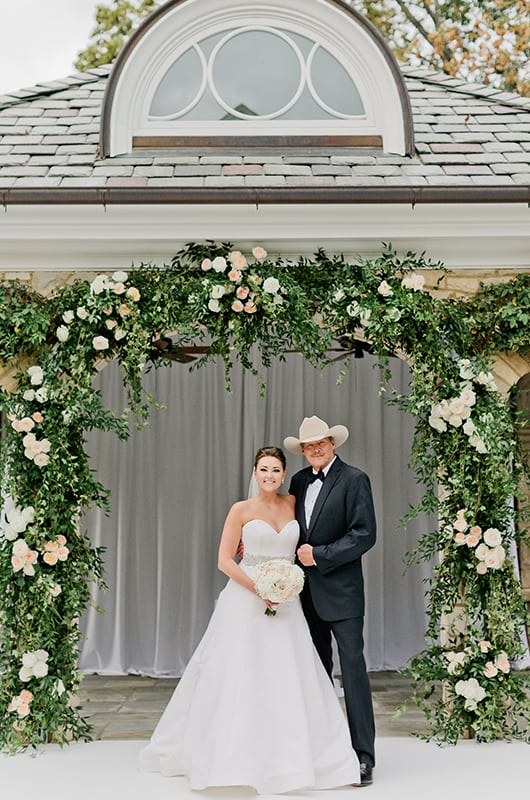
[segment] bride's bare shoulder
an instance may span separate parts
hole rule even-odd
[[[254,499],[245,499],[247,500],[236,501],[231,508],[230,512],[233,516],[245,521],[249,518],[252,513],[253,508],[255,504]]]

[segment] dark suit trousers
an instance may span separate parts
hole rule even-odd
[[[332,632],[338,648],[347,716],[353,748],[357,754],[359,761],[375,766],[375,726],[370,686],[363,651],[363,618],[359,617],[329,622],[322,620],[315,611],[307,584],[302,594],[302,604],[314,644],[325,668],[332,680]]]

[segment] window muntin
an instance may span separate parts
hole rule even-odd
[[[365,110],[359,91],[343,65],[319,43],[299,34],[269,26],[246,26],[228,30],[192,43],[167,70],[154,92],[149,111],[149,122],[207,120],[221,121],[226,120],[254,121],[259,120],[323,120],[364,118]]]

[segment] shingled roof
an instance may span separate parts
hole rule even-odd
[[[203,151],[142,151],[102,159],[99,154],[100,118],[103,97],[110,70],[108,66],[0,96],[0,201],[8,202],[45,202],[61,189],[127,189],[149,202],[150,189],[225,189],[233,198],[235,189],[255,188],[334,190],[350,186],[365,190],[387,188],[391,197],[396,186],[421,190],[425,187],[510,189],[530,190],[530,99],[424,70],[403,70],[413,110],[416,153],[412,158],[373,151],[348,149],[275,150],[240,152],[207,148]]]

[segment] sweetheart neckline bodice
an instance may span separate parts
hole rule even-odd
[[[253,522],[261,522],[265,524],[274,531],[276,535],[280,535],[292,522],[297,522],[296,519],[289,520],[280,530],[276,530],[275,526],[266,520],[259,518],[254,518],[244,523],[242,527],[244,528]]]

